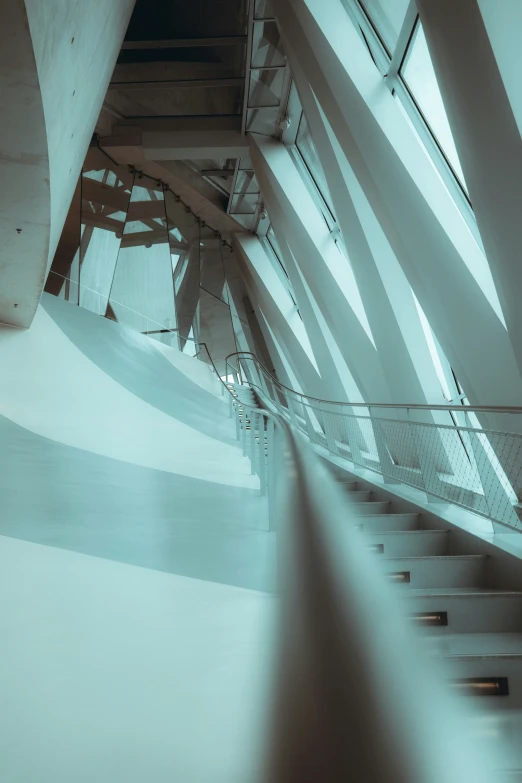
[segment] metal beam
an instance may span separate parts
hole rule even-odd
[[[246,56],[243,99],[242,122],[241,130],[244,135],[246,132],[247,112],[250,83],[250,76],[252,56],[253,31],[254,17],[254,0],[250,0],[249,6],[248,23],[248,35]]]
[[[244,78],[216,78],[212,79],[196,79],[174,80],[134,81],[111,82],[107,92],[137,90],[191,88],[228,87],[242,87],[244,83]]]
[[[124,234],[121,241],[121,248],[144,246],[149,247],[156,244],[168,244],[168,239],[166,230],[158,226],[158,231],[147,231]]]
[[[207,170],[200,170],[199,172],[202,176],[213,177],[225,177],[233,176],[235,172],[235,169],[209,169]]]
[[[417,17],[417,9],[415,0],[410,0],[398,38],[386,77],[388,89],[392,90],[394,81],[398,75],[400,68],[405,56],[416,25]]]
[[[131,131],[206,131],[228,130],[241,131],[241,117],[238,113],[232,115],[190,115],[161,117],[155,116],[143,116],[128,118],[117,123],[114,127],[114,133],[127,133]]]
[[[127,222],[152,220],[156,218],[165,219],[166,215],[165,210],[165,204],[163,199],[160,199],[152,201],[135,201],[128,203]]]
[[[217,158],[234,158],[246,155],[249,149],[248,139],[238,131],[199,131],[149,132],[145,131],[142,135],[142,143],[145,160],[213,160]]]
[[[247,35],[238,35],[236,36],[216,37],[188,38],[157,40],[131,41],[125,41],[122,46],[122,49],[132,50],[143,49],[159,49],[199,47],[228,46],[233,46],[247,43]]]
[[[82,199],[105,207],[111,207],[116,211],[126,212],[129,204],[129,193],[123,190],[92,179],[88,177],[84,177],[82,185]]]

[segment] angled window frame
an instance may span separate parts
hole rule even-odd
[[[296,142],[286,145],[290,155],[316,207],[322,216],[330,232],[337,230],[337,221],[331,209],[323,195],[312,173]],[[302,111],[299,120],[299,127],[304,112]]]
[[[407,116],[433,164],[479,246],[482,247],[482,242],[471,203],[467,192],[453,168],[448,158],[401,74],[401,70],[406,60],[409,51],[414,42],[417,27],[420,23],[415,0],[411,0],[394,51],[390,52],[374,23],[360,0],[340,0],[349,17],[364,41],[387,87]]]
[[[258,236],[258,238],[273,266],[280,280],[287,291],[302,321],[302,319],[297,302],[291,281],[283,261],[280,257],[272,242],[270,241],[269,234],[270,229],[274,230],[271,223],[267,230],[266,236]]]

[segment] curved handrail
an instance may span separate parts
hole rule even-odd
[[[329,771],[328,780],[346,780],[355,772],[360,783],[386,779],[390,783],[427,783],[432,780],[435,755],[440,777],[446,783],[455,783],[464,768],[468,778],[485,783],[493,762],[461,732],[467,718],[464,701],[454,699],[435,675],[431,662],[417,651],[416,636],[403,617],[396,597],[378,572],[378,566],[357,531],[349,499],[322,468],[301,434],[282,414],[258,407],[236,388],[235,398],[241,407],[274,422],[282,439],[275,446],[269,436],[267,442],[274,518],[270,528],[277,532],[280,573],[281,614],[278,625],[278,652],[270,688],[272,707],[266,722],[264,781],[316,780],[317,769]],[[255,445],[255,425],[248,438]],[[437,749],[443,746],[447,752],[441,757]],[[258,448],[265,452],[260,438]]]
[[[234,352],[226,357],[226,366],[228,366],[231,358],[235,357],[253,360],[274,385],[302,399],[333,406],[338,406],[368,408],[377,408],[411,410],[429,410],[452,411],[462,413],[471,411],[505,413],[522,413],[522,406],[499,406],[449,405],[406,403],[387,403],[338,401],[323,399],[301,393],[281,383],[260,361],[256,355],[250,352]]]

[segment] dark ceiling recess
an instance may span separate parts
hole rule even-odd
[[[243,104],[247,39],[247,0],[137,0],[111,82],[109,104],[122,118],[185,116],[241,116]]]
[[[137,0],[118,63],[158,61],[224,63],[237,69],[244,63],[247,28],[247,4],[245,0],[175,0]],[[159,43],[161,48],[128,48],[137,42]],[[195,43],[194,47],[189,46],[191,41]]]
[[[245,0],[176,0],[137,0],[127,32],[125,40],[173,39],[184,38],[230,36],[246,34],[247,21]]]
[[[241,132],[246,76],[246,58],[248,35],[248,0],[137,0],[103,106],[116,121],[113,127],[129,125],[150,130],[188,130]],[[218,153],[175,161],[176,170],[194,181],[194,174],[198,175],[206,189],[211,185],[213,194],[228,203],[237,164],[236,159]],[[207,143],[201,150],[215,149]]]

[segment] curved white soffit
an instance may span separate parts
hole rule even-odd
[[[108,376],[69,340],[40,305],[30,330],[23,332],[6,328],[0,330],[0,358],[2,369],[0,380],[0,413],[30,431],[62,443],[126,462],[203,480],[247,488],[258,488],[258,478],[250,475],[250,465],[238,447],[229,445],[199,432],[162,412],[134,395]]]
[[[153,343],[155,348],[159,349],[168,361],[194,383],[211,394],[221,397],[221,390],[222,386],[211,367],[206,363],[188,355],[177,349],[171,347],[158,341],[154,340]]]

